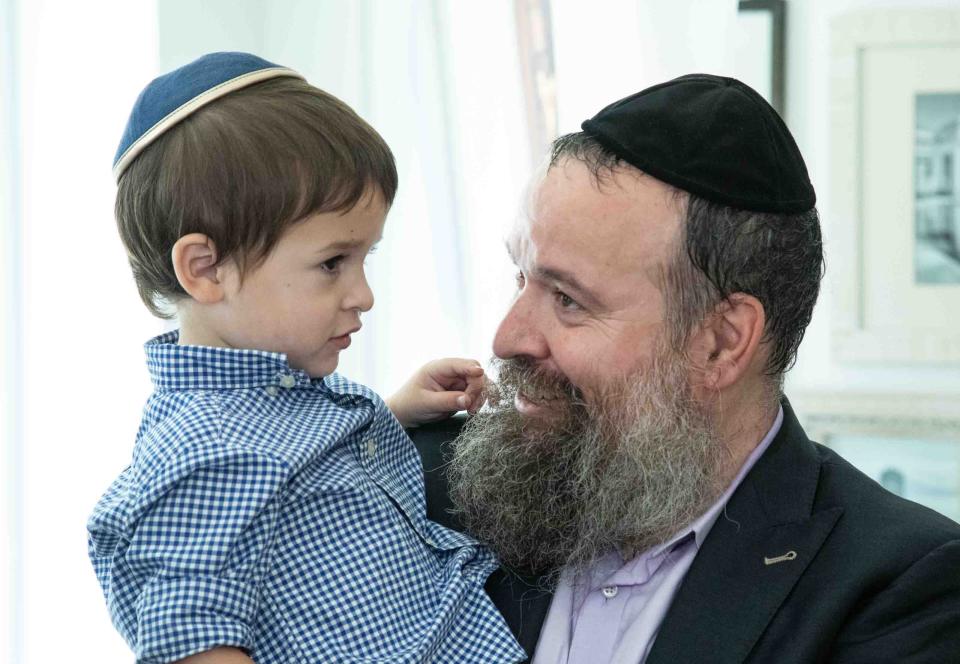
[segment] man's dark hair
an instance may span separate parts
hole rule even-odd
[[[824,271],[824,262],[818,212],[814,209],[796,214],[765,213],[736,209],[675,189],[685,217],[676,256],[663,268],[662,278],[670,344],[678,351],[682,350],[690,334],[717,305],[735,293],[745,293],[757,298],[763,306],[766,319],[764,337],[770,349],[765,373],[779,383],[783,375],[795,362],[798,348],[810,321]],[[549,163],[551,167],[567,158],[577,159],[588,167],[599,185],[608,180],[616,169],[635,169],[583,131],[560,137],[554,142]]]
[[[115,208],[117,223],[142,300],[156,316],[171,317],[162,305],[186,296],[176,277],[171,258],[172,245],[183,235],[195,232],[210,236],[217,249],[219,262],[234,257],[242,271],[261,263],[289,226],[317,213],[346,212],[376,192],[389,208],[397,190],[397,174],[393,155],[381,136],[342,101],[296,78],[275,78],[231,93],[202,108],[169,130],[134,160],[120,178]]]

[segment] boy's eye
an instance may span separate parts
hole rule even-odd
[[[332,273],[337,271],[345,256],[339,255],[322,262],[319,266],[323,271]]]

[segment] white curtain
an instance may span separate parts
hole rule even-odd
[[[580,2],[576,0],[555,0],[552,6],[557,78],[559,126],[562,133],[579,130],[580,123],[608,104],[651,85],[685,74],[697,72],[736,76],[736,41],[730,37],[736,33],[737,0],[673,0],[666,2],[631,0],[605,0],[599,4]]]

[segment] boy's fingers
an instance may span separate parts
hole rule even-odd
[[[475,378],[469,379],[465,391],[470,400],[473,401],[483,393],[485,386],[484,381],[479,377]]]
[[[467,396],[470,400],[470,404],[466,409],[471,415],[475,415],[487,400],[487,396],[485,386],[483,380],[479,380],[467,386]]]
[[[435,361],[431,372],[436,376],[453,378],[482,376],[484,372],[482,367],[477,361],[461,358],[447,358]]]
[[[484,377],[483,397],[485,402],[489,402],[494,407],[500,404],[501,397],[501,392],[493,381],[486,377]]]
[[[486,400],[482,395],[478,395],[478,397],[472,400],[467,408],[467,412],[471,415],[476,414],[484,404]]]
[[[488,380],[484,373],[479,375],[471,376],[466,378],[466,381],[471,388],[475,387],[479,389],[483,389]]]
[[[464,406],[467,410],[469,414],[476,414],[486,401],[485,387],[486,388],[485,376],[476,376],[468,379],[468,384],[465,391],[468,403]]]
[[[455,412],[466,409],[470,404],[471,398],[463,392],[457,391],[447,391],[445,392],[431,392],[426,395],[427,407],[430,411],[437,413],[442,413]]]

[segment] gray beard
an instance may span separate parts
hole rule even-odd
[[[522,360],[499,361],[496,403],[469,420],[457,441],[449,472],[451,497],[468,531],[494,550],[506,566],[522,573],[547,574],[549,584],[564,566],[577,573],[610,551],[620,551],[626,558],[663,542],[703,513],[719,494],[725,450],[711,420],[691,398],[683,362],[670,351],[661,351],[648,368],[586,401],[565,379],[545,374]],[[517,412],[513,401],[517,392],[551,399],[551,417],[535,421]]]

